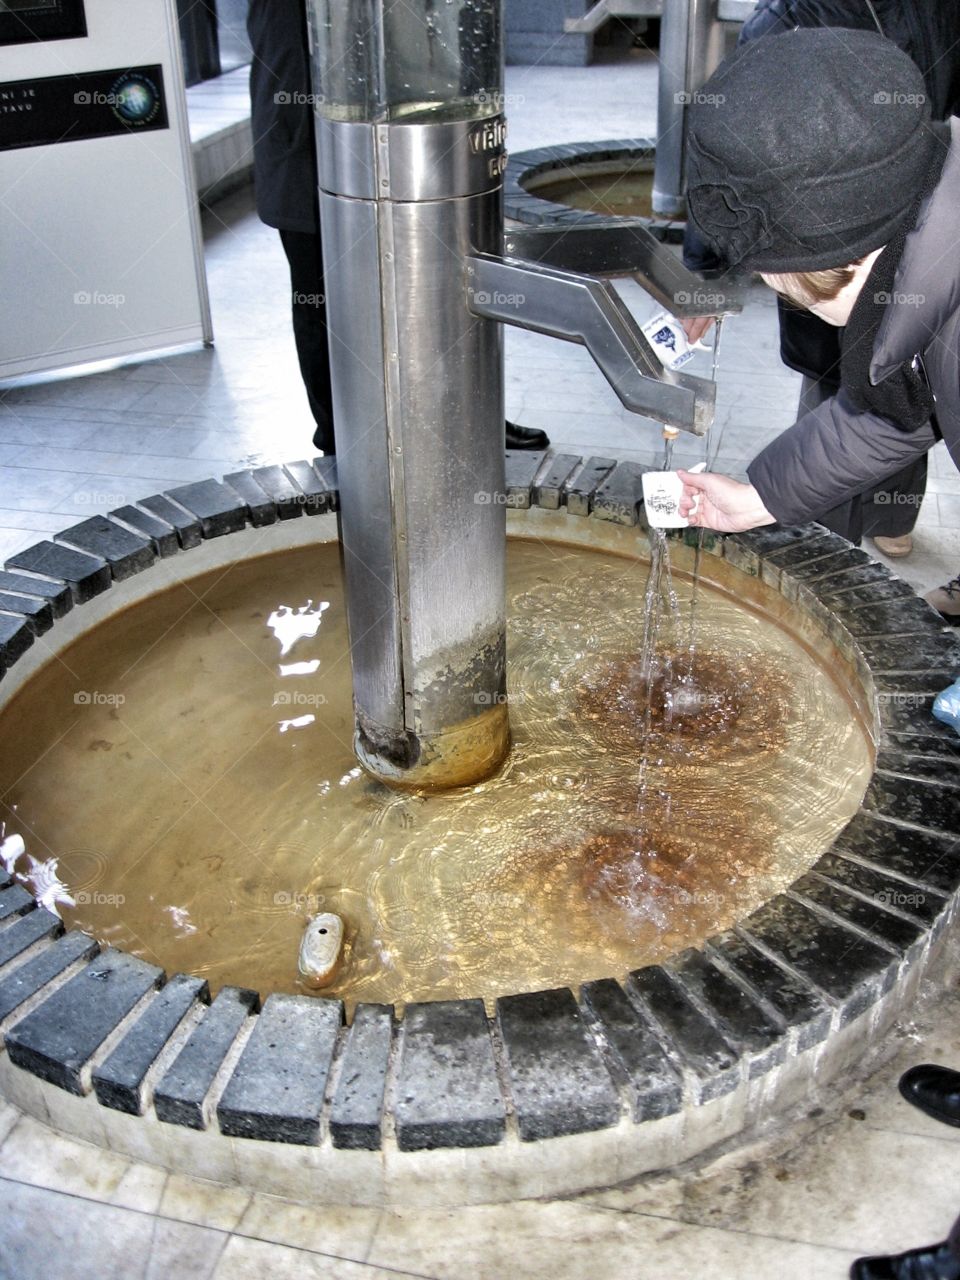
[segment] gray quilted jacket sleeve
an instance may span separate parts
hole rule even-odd
[[[794,525],[813,520],[849,498],[877,484],[909,464],[936,442],[937,437],[930,423],[913,432],[905,432],[886,420],[857,410],[843,390],[815,408],[778,437],[749,464],[748,475],[768,511],[783,525]]]

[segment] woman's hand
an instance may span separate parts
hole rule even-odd
[[[684,318],[679,321],[689,344],[692,346],[706,334],[715,321],[715,317],[710,316]]]
[[[775,519],[765,508],[757,491],[752,484],[742,483],[722,474],[710,473],[695,474],[682,470],[677,471],[684,485],[678,513],[688,519],[690,525],[708,528],[723,532],[739,532],[763,525],[775,523]]]

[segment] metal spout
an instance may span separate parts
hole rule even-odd
[[[626,409],[702,437],[713,422],[715,407],[715,384],[711,380],[665,369],[610,282],[528,261],[506,260],[490,255],[477,255],[467,259],[468,305],[474,314],[582,344],[587,349]]]

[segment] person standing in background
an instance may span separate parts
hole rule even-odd
[[[262,222],[277,229],[290,269],[293,329],[301,374],[316,426],[313,445],[326,455],[335,454],[335,444],[319,212],[317,168],[304,0],[250,0],[247,27],[253,53],[250,76],[256,209]]]
[[[312,443],[325,454],[335,454],[335,444],[318,192],[317,162],[314,129],[314,99],[311,84],[304,0],[250,0],[247,27],[253,54],[250,79],[256,208],[261,221],[278,229],[290,269],[294,334],[302,377],[316,426]],[[505,422],[506,449],[545,449],[550,441],[543,431]]]

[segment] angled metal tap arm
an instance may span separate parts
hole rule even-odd
[[[474,314],[578,343],[585,346],[623,404],[630,410],[664,424],[702,436],[714,420],[715,384],[710,380],[665,369],[614,288],[606,281],[530,262],[506,261],[491,254],[467,257],[468,307]]]
[[[721,278],[708,279],[686,268],[681,260],[640,223],[581,225],[550,227],[513,227],[504,232],[504,251],[507,258],[536,262],[563,270],[593,275],[633,278],[657,301],[675,316],[690,317],[735,314],[743,311],[743,279],[728,273]]]

